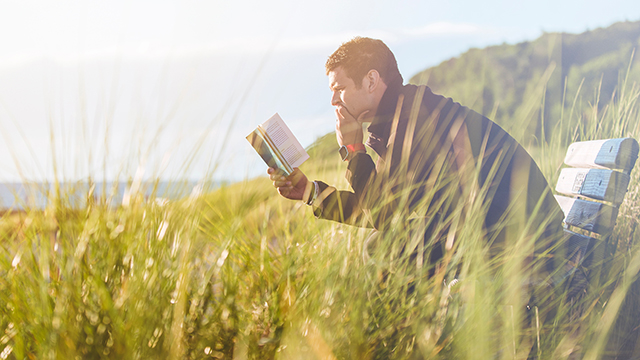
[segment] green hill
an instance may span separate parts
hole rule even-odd
[[[471,49],[457,58],[453,58],[417,74],[410,79],[411,83],[428,85],[437,93],[445,95],[490,117],[525,142],[540,140],[544,128],[546,137],[561,120],[571,115],[571,108],[579,108],[582,112],[575,112],[572,116],[586,118],[586,112],[593,112],[593,105],[597,104],[596,109],[602,110],[611,100],[616,98],[615,90],[619,85],[624,90],[624,80],[628,75],[627,88],[640,80],[640,70],[637,65],[638,59],[632,55],[640,43],[640,21],[615,23],[609,27],[585,32],[581,34],[547,33],[535,40],[514,45],[503,44],[482,49]]]

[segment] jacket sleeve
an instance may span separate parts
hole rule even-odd
[[[314,206],[314,215],[319,218],[336,221],[347,224],[365,227],[370,227],[373,225],[368,220],[362,206],[364,197],[371,178],[375,177],[376,171],[374,162],[368,154],[358,153],[350,160],[345,177],[350,184],[353,191],[339,190],[320,181],[317,181],[319,193]]]

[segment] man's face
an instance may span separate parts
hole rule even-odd
[[[363,80],[360,86],[356,86],[355,82],[347,75],[345,70],[340,66],[328,73],[329,80],[332,93],[331,104],[339,110],[346,110],[352,116],[357,119],[359,115],[368,110],[373,110],[371,104],[372,100],[371,95],[367,90],[366,81],[366,76]]]

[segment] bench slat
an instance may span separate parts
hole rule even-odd
[[[568,195],[579,195],[599,200],[608,201],[618,205],[622,202],[626,193],[629,182],[629,175],[616,171],[601,169],[565,168],[561,172],[556,188],[556,192]]]
[[[611,232],[615,224],[618,212],[617,208],[606,204],[556,195],[555,197],[563,211],[565,215],[565,223],[569,225],[578,227],[583,229],[601,234]]]
[[[598,168],[620,169],[627,173],[631,171],[637,159],[639,150],[638,142],[632,138],[621,138],[617,139],[598,140],[578,142],[571,144],[568,148],[564,162],[568,165],[575,167]]]

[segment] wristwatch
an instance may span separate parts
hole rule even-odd
[[[350,155],[359,151],[364,151],[366,150],[364,144],[360,143],[356,143],[358,144],[352,144],[340,146],[339,153],[343,161],[344,161],[348,160]]]

